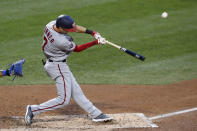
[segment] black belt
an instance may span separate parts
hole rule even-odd
[[[66,59],[65,59],[61,61],[54,61],[50,59],[49,58],[49,62],[66,62]]]

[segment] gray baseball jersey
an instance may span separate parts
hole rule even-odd
[[[44,31],[44,36],[43,34],[44,39],[43,43],[42,48],[47,59],[50,59],[54,61],[61,61],[67,58],[74,49],[76,45],[75,44],[73,41],[72,37],[66,34],[61,34],[57,32],[53,29],[53,25],[54,25],[56,21],[51,21],[53,22],[48,23],[45,28]]]
[[[42,49],[47,59],[47,61],[44,67],[44,68],[47,73],[52,79],[56,81],[56,85],[58,96],[55,98],[43,103],[39,105],[31,105],[31,109],[34,115],[39,114],[46,111],[53,110],[58,109],[56,108],[61,108],[68,104],[70,100],[70,98],[73,98],[77,104],[87,112],[94,118],[100,115],[102,112],[97,108],[86,98],[81,89],[79,85],[76,81],[66,62],[62,62],[63,60],[68,58],[68,57],[74,49],[76,45],[75,44],[70,36],[66,34],[61,34],[57,32],[53,29],[53,25],[55,25],[55,21],[53,21],[46,25],[46,26],[44,30],[44,34],[43,38],[44,38],[42,46]],[[49,59],[53,61],[54,62],[50,62]]]

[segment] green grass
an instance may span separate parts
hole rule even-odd
[[[41,50],[42,36],[44,26],[50,21],[55,19],[59,14],[67,14],[73,17],[77,24],[93,29],[99,32],[110,41],[146,56],[146,61],[142,62],[108,45],[92,47],[81,53],[72,53],[68,60],[68,64],[75,77],[80,84],[167,84],[197,78],[197,12],[197,0],[98,0],[63,0],[48,0],[47,2],[43,0],[0,0],[0,6],[1,10],[0,15],[0,45],[1,49],[0,62],[0,68],[3,69],[7,68],[9,64],[21,58],[25,58],[26,62],[24,65],[24,78],[19,78],[12,82],[10,77],[5,77],[0,79],[0,85],[31,84],[48,84],[55,83],[45,74],[41,61],[44,57]],[[90,35],[83,34],[70,33],[77,44],[83,44],[94,39]],[[160,16],[163,11],[167,11],[170,16],[166,19],[162,19]]]

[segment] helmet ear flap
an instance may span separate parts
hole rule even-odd
[[[58,24],[56,22],[56,27],[59,28]]]

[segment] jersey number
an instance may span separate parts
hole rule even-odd
[[[42,47],[43,52],[44,50],[44,49],[48,42],[47,38],[44,36],[44,38],[42,39],[44,39],[43,43],[44,43]]]

